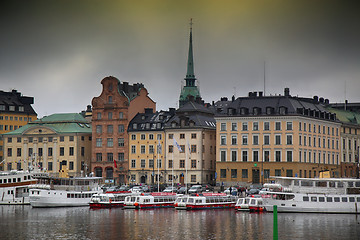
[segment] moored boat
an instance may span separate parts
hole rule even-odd
[[[91,209],[100,208],[108,208],[123,207],[125,202],[125,198],[128,196],[133,195],[131,192],[125,191],[127,192],[121,192],[103,193],[95,194],[92,196],[89,204]]]
[[[29,197],[29,191],[28,186],[36,183],[36,179],[33,178],[33,174],[28,172],[22,171],[18,171],[15,170],[7,172],[0,172],[0,204],[13,205],[19,205],[17,204],[23,205],[30,204]]]
[[[141,193],[141,195],[135,196],[127,196],[125,199],[125,204],[124,208],[140,209],[159,208],[165,208],[174,207],[174,203],[177,197],[178,196],[174,193],[155,192],[151,193]]]
[[[177,197],[175,202],[174,205],[175,209],[180,210],[185,210],[187,209],[186,204],[187,201],[189,197],[189,195],[181,195]]]
[[[212,209],[217,209],[234,208],[238,197],[234,196],[228,195],[224,193],[201,193],[203,194],[198,194],[190,195],[187,200],[186,205],[186,209],[189,210]]]
[[[30,185],[29,188],[30,205],[33,207],[64,207],[87,206],[89,205],[92,195],[95,194],[101,193],[102,191],[99,184],[102,179],[101,177],[86,177],[64,178],[40,177],[42,178],[38,178],[38,184]]]
[[[239,211],[247,211],[251,210],[249,208],[250,197],[241,197],[240,199],[239,197],[235,205],[235,209]]]
[[[272,212],[273,210],[273,206],[276,205],[278,212],[291,212],[326,213],[360,213],[360,179],[340,178],[304,178],[282,177],[273,177],[276,181],[284,186],[288,186],[289,189],[292,189],[292,192],[269,192],[266,198],[263,199],[266,210]]]
[[[263,204],[263,199],[260,197],[251,197],[249,203],[248,202],[249,211],[252,212],[265,212],[266,210]]]

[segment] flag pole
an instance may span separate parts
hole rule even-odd
[[[160,179],[159,170],[159,151],[160,143],[159,141],[157,152],[157,161],[158,175],[158,192],[160,192],[159,183]]]
[[[173,191],[174,183],[174,149],[173,147],[172,156],[172,189]]]

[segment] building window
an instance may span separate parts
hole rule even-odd
[[[222,131],[226,131],[226,123],[221,123],[221,126],[220,124],[221,129],[220,130]]]
[[[258,145],[259,143],[259,136],[257,135],[253,135],[253,145]]]
[[[264,130],[266,131],[270,130],[270,123],[268,122],[264,122]]]
[[[243,122],[242,125],[242,129],[243,131],[247,131],[248,129],[248,123],[247,122]]]
[[[231,178],[237,178],[237,169],[231,169]]]
[[[74,163],[75,162],[71,161],[69,163],[69,170],[74,170]]]
[[[124,147],[124,138],[118,138],[118,146],[120,147]]]
[[[196,168],[196,160],[191,160],[191,168]]]
[[[226,151],[225,150],[221,150],[220,153],[220,160],[221,162],[225,162],[226,160]]]
[[[113,125],[107,125],[107,133],[111,133],[112,135],[113,131]]]
[[[259,160],[259,152],[256,150],[254,150],[253,153],[253,160],[254,162],[258,162]]]
[[[48,162],[48,171],[52,171],[53,169],[53,163],[52,162]]]
[[[287,125],[286,130],[292,130],[292,122],[287,122],[287,123],[286,127]],[[304,130],[305,130],[305,129],[304,128]]]
[[[270,160],[270,151],[266,150],[264,152],[264,159],[262,159],[266,162],[269,162]]]
[[[232,128],[232,131],[237,131],[237,123],[233,123],[231,124]]]
[[[287,141],[287,145],[292,145],[292,135],[287,135],[286,137]]]
[[[131,147],[131,152],[132,154],[136,154],[136,147],[137,146],[133,145]]]
[[[124,153],[118,153],[118,161],[124,161],[125,160],[124,157]]]
[[[231,159],[233,162],[237,161],[237,151],[236,150],[232,150],[231,153]]]
[[[242,153],[242,160],[243,162],[247,162],[248,160],[248,152],[245,150],[243,150]]]
[[[153,154],[154,152],[154,146],[153,145],[149,145],[149,154]]]
[[[275,169],[275,176],[281,176],[281,169]]]
[[[268,135],[264,135],[264,145],[269,145],[270,143],[270,136]]]
[[[292,160],[293,157],[292,154],[292,151],[287,151],[287,162],[292,162],[293,158]]]
[[[181,168],[185,168],[185,160],[180,160],[180,164],[179,167]]]
[[[146,138],[145,134],[141,134],[141,140],[145,140]]]
[[[248,143],[248,136],[246,135],[242,135],[242,145],[247,145]]]
[[[154,168],[154,160],[153,159],[149,159],[149,168]]]
[[[131,168],[135,168],[136,166],[136,161],[137,160],[133,159],[131,161]]]
[[[21,157],[21,148],[17,148],[17,157]]]
[[[242,178],[248,178],[248,169],[242,169]]]
[[[196,153],[196,145],[191,145],[191,153]]]
[[[196,182],[196,175],[191,175],[191,182]]]
[[[154,135],[153,134],[149,134],[149,140],[153,140],[154,139]]]
[[[118,131],[119,133],[123,133],[124,131],[124,126],[125,125],[122,124],[118,125]]]
[[[131,140],[136,140],[136,135],[134,134],[131,135]]]
[[[173,139],[173,134],[168,134],[168,138],[171,139]]]
[[[145,145],[141,145],[140,148],[140,152],[141,154],[145,154],[146,153],[146,149]]]
[[[275,144],[277,145],[281,145],[281,135],[275,135]]]
[[[64,142],[64,136],[60,136],[60,142]],[[31,141],[32,143],[32,139],[31,137]],[[30,138],[29,141],[30,143]]]
[[[108,112],[108,118],[110,121],[113,117],[113,113],[112,112]],[[109,99],[110,101],[110,96]]]
[[[237,135],[232,135],[231,138],[231,144],[233,145],[237,145]]]
[[[281,129],[281,122],[276,122],[275,125],[275,129],[276,131],[280,131]]]
[[[196,139],[196,135],[198,135],[196,133],[192,133],[191,136],[192,139]]]
[[[64,156],[64,147],[60,147],[60,156]]]
[[[102,118],[101,113],[97,113],[97,119],[100,120]]]
[[[293,170],[289,169],[287,169],[286,172],[286,177],[293,177]]]
[[[49,147],[48,150],[48,156],[53,156],[53,148]]]
[[[168,168],[171,168],[169,169],[173,168],[173,160],[169,160],[168,163]]]
[[[113,138],[107,138],[107,147],[113,147]]]
[[[220,138],[220,142],[221,140],[220,145],[226,145],[226,135],[221,135]]]
[[[281,162],[281,151],[277,151],[279,150],[275,151],[275,161],[277,162]]]
[[[258,131],[259,130],[259,126],[258,122],[253,122],[253,131]]]
[[[226,178],[226,169],[220,169],[220,178]]]
[[[168,150],[169,153],[173,153],[173,145],[169,145]]]
[[[141,159],[140,162],[140,166],[141,168],[145,168],[146,167],[146,163],[145,159]]]
[[[69,147],[69,155],[72,156],[74,155],[74,147]]]
[[[180,139],[185,139],[185,134],[181,133],[180,135]]]
[[[96,147],[102,147],[102,138],[96,138]]]

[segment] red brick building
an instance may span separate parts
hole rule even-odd
[[[148,92],[142,83],[138,83],[131,85],[127,82],[120,82],[117,78],[110,76],[103,79],[101,82],[103,88],[101,95],[92,99],[93,112],[92,117],[92,153],[91,168],[96,176],[104,177],[105,182],[119,184],[128,183],[129,177],[129,157],[128,134],[127,132],[128,124],[135,115],[139,112],[144,113],[147,108],[152,109],[156,112],[156,103],[148,96]]]

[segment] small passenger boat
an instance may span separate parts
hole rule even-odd
[[[266,210],[263,204],[263,199],[260,197],[251,197],[249,203],[248,202],[249,211],[252,212],[265,212]]]
[[[141,193],[141,195],[133,196],[127,196],[125,199],[125,204],[124,208],[137,209],[161,208],[165,208],[174,207],[174,203],[177,197],[178,196],[174,193],[155,192],[151,193]]]
[[[36,179],[33,178],[33,174],[28,172],[12,170],[7,172],[0,172],[0,204],[15,205],[19,205],[17,204],[23,205],[30,204],[29,199],[29,193],[28,186],[36,183]]]
[[[177,197],[175,202],[174,205],[175,209],[180,210],[185,210],[187,209],[186,204],[189,197],[189,195],[181,195]]]
[[[209,209],[217,209],[234,208],[238,197],[234,196],[228,195],[224,193],[201,193],[203,194],[198,194],[190,195],[187,200],[186,205],[186,209],[188,210]]]
[[[108,208],[123,207],[125,203],[125,199],[127,196],[134,195],[130,192],[126,191],[127,192],[122,192],[104,193],[94,194],[91,198],[89,205],[91,206],[89,207],[93,209],[100,208]]]
[[[251,210],[249,208],[250,197],[241,197],[240,199],[239,197],[235,205],[235,209],[239,211],[247,211]]]

